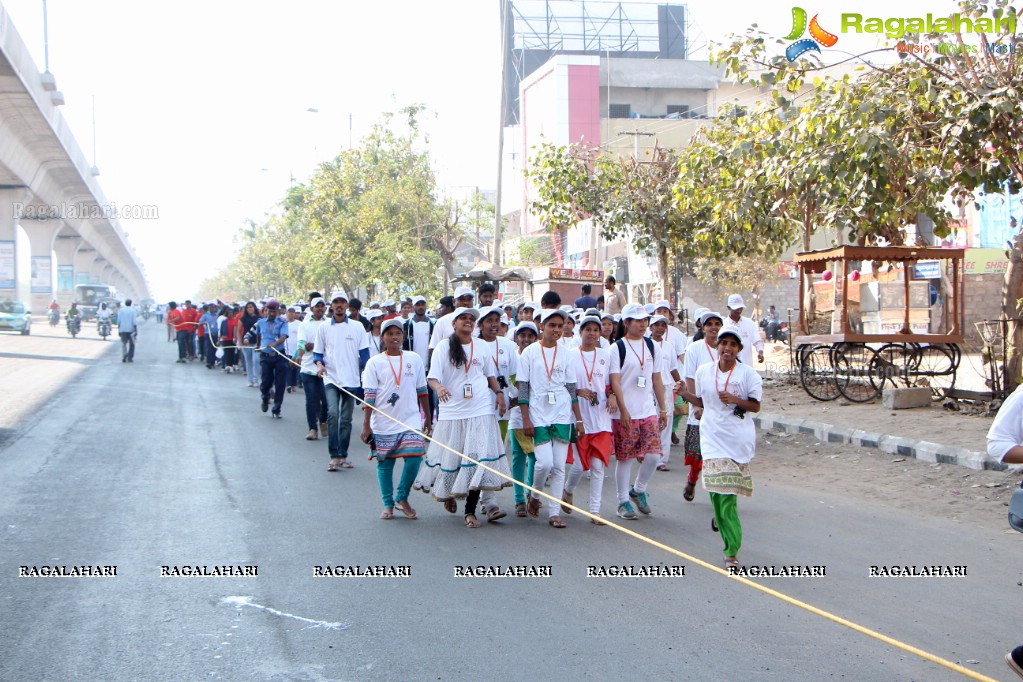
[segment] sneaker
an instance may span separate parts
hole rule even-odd
[[[1015,648],[1010,652],[1006,654],[1005,659],[1008,665],[1015,673],[1021,677],[1023,677],[1023,644]]]
[[[638,493],[631,487],[629,493],[630,498],[636,501],[636,505],[639,511],[645,515],[651,514],[651,510],[649,506],[646,493]]]
[[[320,437],[316,429],[311,429],[307,435],[305,439],[311,441],[316,440]]]
[[[272,418],[277,419],[281,419],[281,414],[279,411],[275,411],[271,413]]]
[[[630,502],[620,503],[617,510],[617,515],[623,519],[634,520],[638,518]]]
[[[267,397],[262,399],[261,404],[261,410],[264,414],[268,411],[269,407],[269,398]]]
[[[325,438],[329,436],[328,425],[326,422],[321,422],[319,425],[320,433],[321,437]]]

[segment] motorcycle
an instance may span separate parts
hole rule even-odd
[[[105,340],[110,335],[112,330],[111,323],[109,319],[97,319],[97,331],[100,336]]]
[[[55,327],[59,322],[60,318],[60,314],[58,310],[52,309],[48,312],[48,318],[50,327]]]
[[[782,343],[787,343],[789,337],[788,322],[781,322],[777,324],[776,328],[772,328],[770,317],[765,316],[761,318],[759,326],[765,330],[765,335],[768,341],[772,341]]]
[[[81,327],[81,321],[80,317],[76,316],[68,316],[66,324],[68,332],[71,334],[72,338],[75,338],[80,331]]]

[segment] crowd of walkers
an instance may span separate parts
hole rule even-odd
[[[748,415],[759,411],[763,383],[752,365],[754,347],[763,361],[759,327],[743,316],[742,296],[729,296],[727,316],[703,308],[696,311],[697,333],[690,339],[679,330],[668,301],[644,305],[626,303],[612,281],[605,296],[594,298],[586,286],[577,302],[591,307],[563,305],[557,292],[549,291],[538,301],[502,307],[492,284],[457,289],[430,315],[424,296],[371,303],[365,312],[361,302],[341,291],[309,294],[308,300],[285,307],[273,299],[236,305],[219,302],[167,304],[168,341],[177,342],[178,363],[203,362],[209,370],[245,373],[249,387],[259,388],[260,410],[280,419],[286,395],[301,390],[304,397],[308,441],[327,439],[328,472],[353,468],[349,452],[357,407],[362,413],[359,436],[376,460],[383,519],[418,516],[410,501],[414,490],[426,491],[450,513],[461,511],[466,528],[505,518],[500,491],[513,486],[515,516],[539,517],[544,506],[550,527],[565,528],[577,488],[588,478],[586,509],[593,524],[606,525],[601,513],[604,476],[613,475],[617,516],[630,521],[654,514],[648,487],[656,471],[668,471],[672,444],[683,443],[688,474],[682,494],[690,502],[701,479],[715,509],[711,527],[722,534],[726,566],[737,567],[742,538],[736,500],[753,492],[750,463],[755,453],[755,426]],[[538,491],[545,491],[563,504],[543,502]],[[683,416],[687,422],[683,440],[675,434]],[[403,461],[396,489],[393,471],[398,460]]]

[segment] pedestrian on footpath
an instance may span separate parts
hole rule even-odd
[[[122,362],[133,363],[135,348],[135,335],[137,331],[137,312],[132,306],[132,299],[127,299],[123,307],[119,310],[117,319],[118,333],[122,343]]]
[[[519,359],[517,375],[518,405],[522,415],[522,433],[533,440],[535,459],[533,487],[542,492],[550,475],[551,495],[560,500],[564,492],[566,465],[569,448],[584,431],[576,393],[575,373],[571,358],[572,349],[561,343],[561,334],[567,314],[559,309],[544,311],[541,319],[543,340],[526,348]],[[560,504],[548,504],[548,524],[555,528],[566,528],[560,514]],[[526,509],[529,516],[538,517],[541,504],[539,495],[535,491],[529,495]]]
[[[188,329],[189,325],[185,319],[184,311],[178,307],[175,301],[170,301],[168,305],[167,325],[174,330],[178,348],[178,358],[177,363],[183,364],[187,363],[189,334]]]
[[[271,413],[273,418],[281,418],[281,410],[284,397],[289,360],[284,353],[288,330],[286,321],[279,316],[279,302],[270,299],[265,306],[266,317],[258,321],[254,328],[258,337],[258,351],[260,355],[262,378],[260,385],[261,401],[261,412],[267,412],[270,402],[272,388],[273,390],[273,406]]]
[[[616,486],[619,503],[617,513],[619,517],[629,520],[637,518],[630,500],[635,500],[638,510],[645,515],[651,514],[646,489],[661,457],[660,433],[668,423],[658,356],[652,341],[645,336],[650,316],[637,303],[626,306],[622,318],[625,336],[611,347],[610,383],[617,398],[619,413],[612,426],[616,460]],[[634,484],[630,487],[633,460],[639,460],[641,465]]]
[[[370,356],[368,335],[361,323],[347,318],[348,296],[343,292],[335,292],[331,302],[333,313],[331,320],[318,328],[313,350],[315,366],[324,383],[328,410],[328,454],[330,460],[327,469],[332,472],[342,468],[354,468],[348,458],[352,427],[352,417],[356,401],[361,398],[361,371]]]
[[[526,494],[522,484],[531,486],[535,467],[535,457],[532,437],[526,437],[522,430],[522,412],[518,407],[518,391],[515,381],[518,377],[512,376],[508,396],[510,400],[508,428],[510,436],[512,476],[515,482],[513,489],[515,505],[515,516],[523,518],[528,516],[526,505]],[[515,330],[516,355],[516,372],[519,358],[524,350],[538,340],[538,329],[532,321],[522,321],[517,326]]]
[[[600,316],[587,316],[580,321],[579,330],[581,345],[572,354],[579,408],[583,423],[584,433],[578,440],[575,459],[568,473],[564,492],[562,499],[569,504],[574,504],[574,491],[584,472],[590,472],[589,497],[589,512],[600,515],[603,482],[613,448],[611,415],[617,412],[617,399],[614,393],[610,393],[610,355],[608,350],[599,346],[601,327]],[[606,525],[600,518],[591,518],[591,524]],[[563,506],[562,511],[567,514],[571,513],[570,509]]]
[[[719,359],[717,348],[718,333],[722,328],[722,318],[718,312],[704,310],[698,320],[702,331],[701,339],[692,342],[687,348],[682,375],[684,385],[682,394],[685,400],[691,402],[684,442],[685,464],[690,468],[683,496],[686,501],[693,501],[695,497],[695,487],[700,478],[703,465],[701,446],[700,426],[703,409],[693,405],[692,401],[695,396],[695,379],[697,371],[703,365],[717,363]]]
[[[426,469],[421,469],[413,487],[432,494],[451,513],[457,513],[457,499],[465,498],[464,521],[467,528],[480,528],[475,510],[482,490],[498,491],[509,484],[510,471],[494,413],[495,397],[499,412],[506,411],[505,399],[496,379],[495,369],[489,360],[493,353],[491,345],[472,336],[480,313],[476,308],[458,308],[453,313],[454,333],[437,348],[428,376],[428,382],[437,393],[440,403],[434,438],[427,452]],[[494,473],[480,467],[480,463],[498,472]]]
[[[480,339],[490,344],[492,353],[488,361],[493,364],[498,384],[504,394],[506,407],[510,405],[512,383],[516,380],[518,352],[514,343],[499,334],[503,314],[501,306],[495,305],[480,310],[480,317],[476,325]],[[500,509],[496,501],[498,493],[488,490],[481,493],[480,502],[482,512],[489,522],[495,522],[505,517],[506,513]],[[495,405],[494,413],[498,421],[502,445],[506,442],[509,421],[512,411],[510,407],[503,412]]]
[[[318,296],[311,299],[310,306],[310,317],[299,325],[297,359],[300,364],[300,375],[305,396],[307,422],[310,429],[305,440],[316,440],[321,436],[325,438],[328,436],[328,414],[326,393],[324,383],[318,375],[318,371],[314,361],[314,344],[319,327],[328,322],[325,317],[326,303],[323,298]]]
[[[756,322],[749,318],[742,317],[745,306],[742,296],[738,294],[728,296],[729,324],[739,333],[743,346],[743,350],[739,358],[740,362],[753,366],[753,349],[756,348],[758,362],[764,363],[764,345],[760,335],[760,329]]]
[[[247,375],[249,388],[258,386],[259,375],[254,352],[255,335],[253,329],[261,318],[254,301],[248,300],[245,305],[236,329],[235,345],[240,346]]]
[[[694,405],[703,409],[700,432],[701,451],[704,463],[703,484],[709,494],[714,510],[713,530],[719,530],[724,542],[725,568],[733,570],[740,568],[738,557],[742,542],[742,529],[737,510],[737,495],[750,497],[754,489],[749,465],[755,455],[756,428],[751,415],[760,411],[762,395],[762,379],[750,365],[737,362],[743,347],[739,331],[730,327],[720,331],[717,338],[718,362],[704,364],[696,371]]]
[[[661,315],[655,315],[651,320],[650,327],[651,337],[657,352],[662,383],[664,391],[664,405],[674,408],[674,388],[682,381],[678,368],[678,360],[675,354],[675,347],[667,338],[667,331],[671,328],[666,318]],[[673,422],[670,418],[660,434],[661,446],[661,458],[656,468],[667,472],[672,442],[672,430]]]
[[[425,453],[425,437],[432,432],[432,421],[429,411],[425,366],[417,354],[403,350],[403,321],[399,316],[383,322],[382,329],[384,352],[372,357],[367,361],[362,377],[366,406],[360,440],[368,444],[372,442],[377,462],[378,481],[384,507],[380,519],[392,519],[395,506],[406,518],[415,519],[418,515],[407,501]],[[402,472],[396,495],[394,490],[393,473],[396,459],[403,459]]]

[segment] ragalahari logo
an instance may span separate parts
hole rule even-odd
[[[833,47],[838,41],[838,37],[820,27],[816,13],[807,27],[807,12],[799,7],[792,7],[792,31],[783,39],[796,41],[786,48],[786,58],[791,63],[810,50],[820,52],[819,44],[825,47]],[[811,38],[800,38],[808,28]]]

